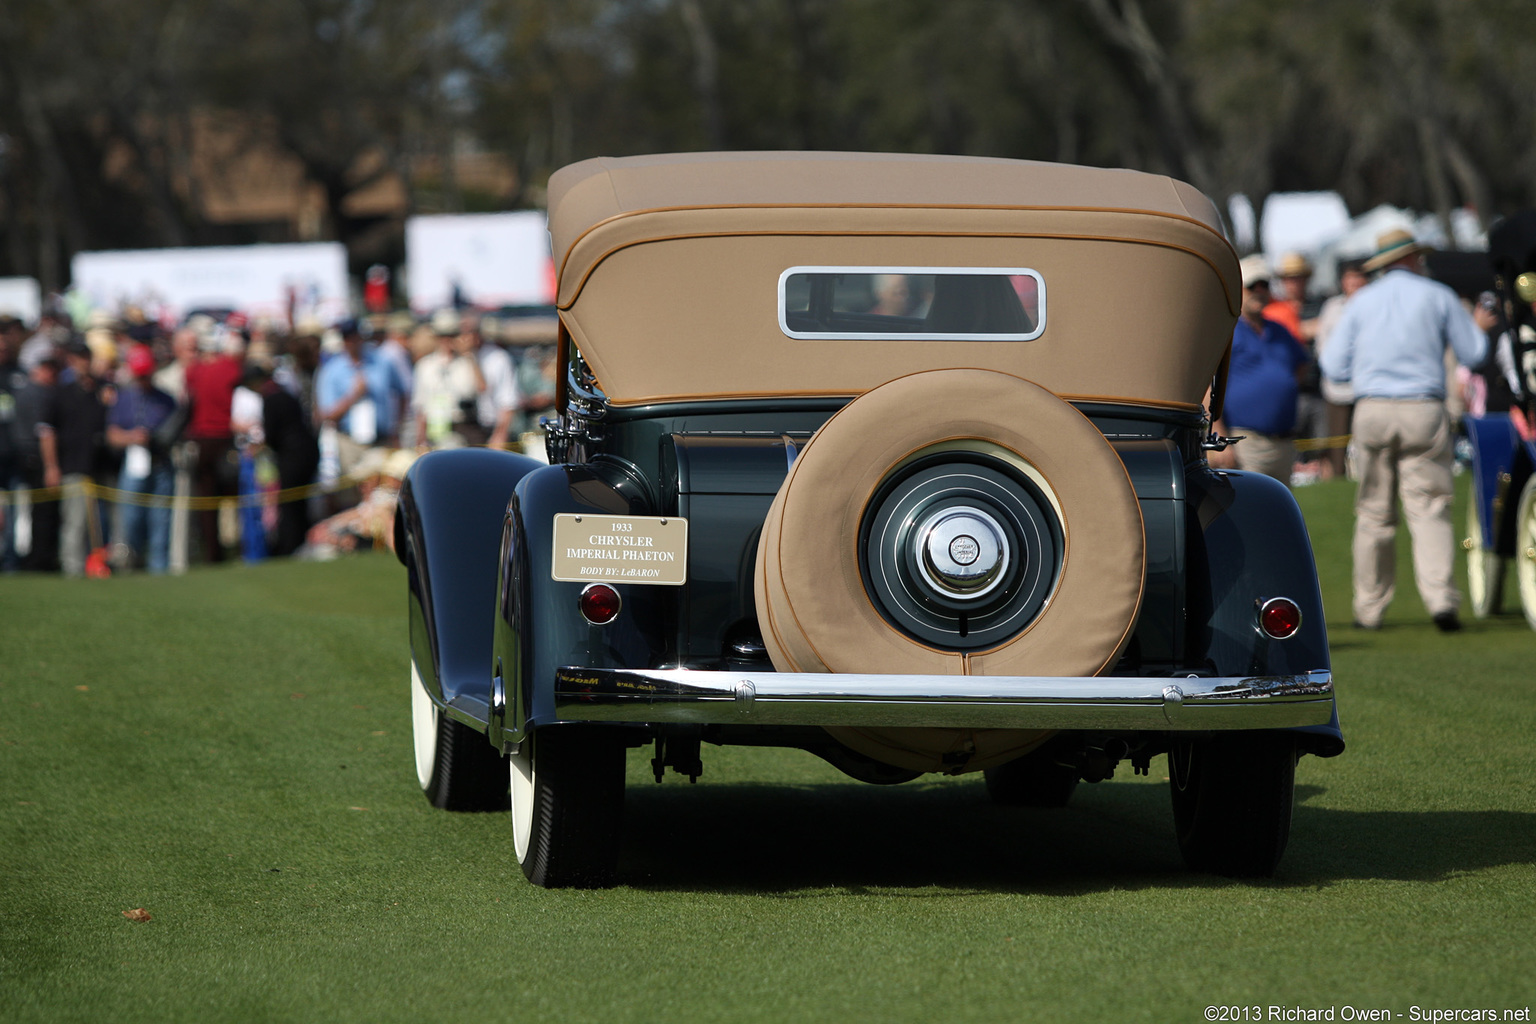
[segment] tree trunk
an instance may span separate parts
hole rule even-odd
[[[1442,140],[1446,161],[1455,180],[1464,202],[1472,208],[1481,229],[1486,229],[1492,210],[1491,190],[1486,178],[1455,137],[1447,133]]]
[[[1107,42],[1130,57],[1151,92],[1148,103],[1164,142],[1165,158],[1173,175],[1188,181],[1207,195],[1214,195],[1217,183],[1199,140],[1195,117],[1184,97],[1184,90],[1171,60],[1146,21],[1138,0],[1121,0],[1118,13],[1108,0],[1080,0]]]
[[[694,86],[700,107],[703,131],[707,147],[713,150],[724,149],[724,134],[718,84],[718,48],[697,0],[679,0],[679,9],[695,55]]]
[[[1439,128],[1429,115],[1422,115],[1415,120],[1426,181],[1437,218],[1446,237],[1449,248],[1455,250],[1457,246],[1451,221],[1452,197],[1443,156],[1444,148]]]

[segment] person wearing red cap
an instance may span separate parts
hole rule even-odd
[[[199,358],[185,369],[186,395],[191,409],[184,436],[197,444],[197,454],[193,477],[194,493],[200,497],[236,497],[238,481],[238,457],[235,451],[231,417],[233,394],[243,374],[242,339],[235,329],[225,326],[206,326],[199,337]],[[225,556],[220,534],[217,510],[210,508],[197,513],[196,520],[200,528],[203,556],[208,562],[222,562]]]
[[[120,511],[124,543],[143,558],[150,573],[163,574],[169,569],[171,511],[169,500],[174,490],[174,473],[169,452],[179,432],[178,406],[174,398],[154,386],[152,378],[157,366],[149,346],[137,343],[129,351],[126,364],[134,383],[122,390],[108,417],[107,443],[124,454],[118,485],[119,490],[143,497],[124,503]],[[156,498],[166,499],[163,506],[154,502]]]

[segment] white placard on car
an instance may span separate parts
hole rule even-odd
[[[578,582],[613,582],[668,585],[681,585],[687,581],[687,520],[677,517],[644,517],[562,513],[554,516],[552,575],[554,580]]]

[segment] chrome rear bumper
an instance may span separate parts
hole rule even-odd
[[[560,720],[610,722],[884,727],[924,727],[1182,731],[1283,728],[1326,724],[1332,718],[1334,695],[1330,670],[1283,676],[1217,677],[999,677],[599,669],[568,667],[556,671],[555,704]]]

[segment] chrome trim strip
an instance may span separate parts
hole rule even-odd
[[[556,715],[563,720],[615,722],[824,726],[1173,730],[1186,731],[1275,728],[1326,724],[1332,717],[1334,694],[1330,670],[1279,676],[1219,677],[1001,677],[648,670],[565,667],[555,671]]]

